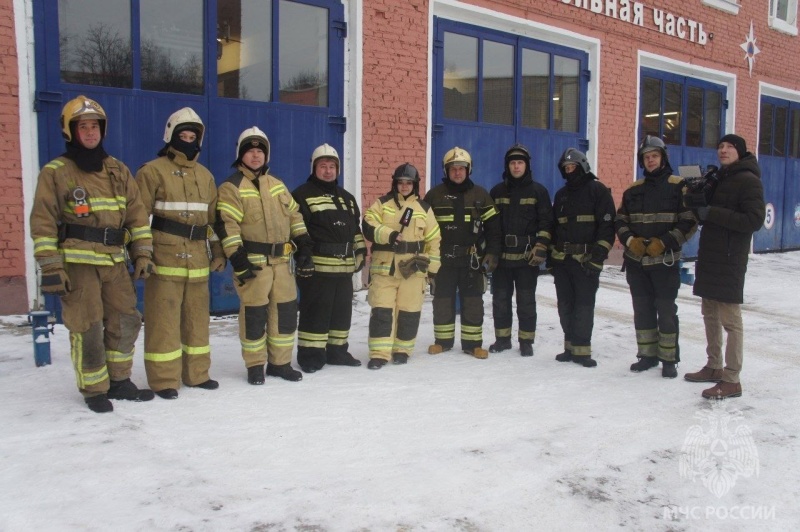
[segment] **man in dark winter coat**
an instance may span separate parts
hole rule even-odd
[[[517,314],[519,322],[518,338],[521,356],[532,356],[537,320],[537,314],[535,294],[540,266],[547,257],[547,249],[550,243],[552,226],[552,206],[549,193],[543,185],[533,180],[530,164],[531,159],[529,151],[522,144],[516,144],[505,153],[503,181],[492,188],[490,194],[499,212],[503,238],[503,246],[498,267],[492,275],[493,310],[496,341],[490,347],[490,352],[499,352],[511,349],[512,304],[511,299],[516,287]]]
[[[704,198],[707,204],[696,209],[696,213],[702,227],[695,273],[694,295],[702,297],[702,308],[707,340],[707,364],[700,372],[686,374],[684,379],[694,382],[717,382],[715,386],[702,392],[703,398],[720,399],[741,396],[742,390],[739,378],[743,359],[743,327],[740,307],[743,302],[743,291],[752,234],[760,228],[765,218],[765,205],[759,165],[754,155],[747,151],[745,139],[736,135],[730,134],[722,137],[718,147],[718,156],[721,166],[710,186],[704,188],[707,192]],[[723,328],[727,334],[724,363],[722,358]]]
[[[638,163],[644,170],[644,178],[636,181],[625,191],[616,217],[615,226],[620,242],[625,246],[624,265],[632,298],[637,346],[637,361],[629,368],[635,372],[645,371],[662,363],[662,378],[673,378],[677,376],[676,364],[679,360],[677,298],[680,282],[679,262],[682,246],[696,231],[696,220],[690,209],[683,205],[683,179],[672,174],[664,142],[659,138],[647,135],[641,143],[638,152]]]
[[[472,172],[472,160],[468,152],[460,147],[454,147],[445,154],[442,165],[444,173],[443,183],[428,191],[424,200],[433,210],[441,231],[441,266],[433,284],[433,315],[435,343],[428,347],[429,354],[438,354],[452,349],[455,341],[455,297],[458,292],[461,312],[461,346],[463,351],[479,359],[488,358],[488,351],[482,347],[482,327],[484,315],[483,296],[486,286],[486,274],[493,272],[497,266],[501,248],[499,217],[490,195],[485,189],[475,184],[469,177]]]
[[[595,367],[597,363],[591,356],[591,343],[596,293],[599,287],[599,276],[614,240],[614,225],[615,207],[610,190],[600,182],[591,170],[585,155],[574,148],[567,148],[557,165],[567,185],[556,192],[553,203],[554,217],[553,239],[551,249],[551,264],[556,288],[558,312],[564,336],[564,352],[556,356],[556,361],[572,361],[587,367]]]

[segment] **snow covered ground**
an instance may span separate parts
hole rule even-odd
[[[30,328],[20,326],[26,317],[4,317],[0,323],[0,531],[163,530],[167,531],[534,530],[797,530],[800,525],[798,443],[800,379],[798,295],[800,252],[751,256],[743,306],[746,352],[742,377],[744,397],[713,404],[699,397],[706,385],[684,382],[683,374],[703,367],[705,342],[699,301],[685,285],[679,295],[682,359],[677,380],[662,379],[659,368],[637,375],[629,371],[636,349],[629,292],[618,266],[608,267],[601,278],[593,343],[598,367],[591,369],[553,360],[563,345],[551,276],[540,277],[538,334],[533,358],[521,358],[516,349],[480,361],[455,351],[432,357],[425,352],[433,338],[430,301],[426,301],[415,355],[406,366],[389,365],[379,371],[330,366],[296,384],[270,377],[260,388],[248,385],[239,351],[235,318],[215,319],[212,324],[212,376],[220,381],[220,390],[182,389],[178,401],[116,402],[114,414],[90,413],[76,390],[65,329],[58,325],[52,338],[52,366],[34,367]],[[350,351],[365,362],[369,309],[365,290],[356,294]],[[486,294],[485,346],[494,341],[490,297]],[[135,383],[146,385],[139,338],[134,371]]]

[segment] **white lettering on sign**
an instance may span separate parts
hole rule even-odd
[[[588,10],[596,14],[616,19],[642,27],[646,26],[644,13],[645,5],[641,2],[630,0],[557,0],[564,4],[573,6],[575,8]],[[705,46],[708,40],[708,35],[704,29],[702,23],[658,8],[652,8],[652,20],[655,27],[661,33]]]

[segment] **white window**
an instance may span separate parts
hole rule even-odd
[[[703,4],[723,11],[732,14],[737,15],[739,11],[740,5],[739,0],[702,0]]]
[[[769,23],[771,27],[777,30],[794,35],[798,34],[796,19],[797,13],[797,0],[770,0],[769,15]]]

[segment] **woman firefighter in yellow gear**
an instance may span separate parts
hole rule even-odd
[[[439,268],[440,230],[431,207],[419,198],[419,173],[413,165],[406,163],[399,166],[394,172],[391,192],[377,199],[365,214],[363,226],[364,237],[373,242],[368,301],[372,308],[369,325],[369,369],[381,369],[390,359],[396,364],[405,364],[413,351],[419,324],[427,277],[434,277]]]

